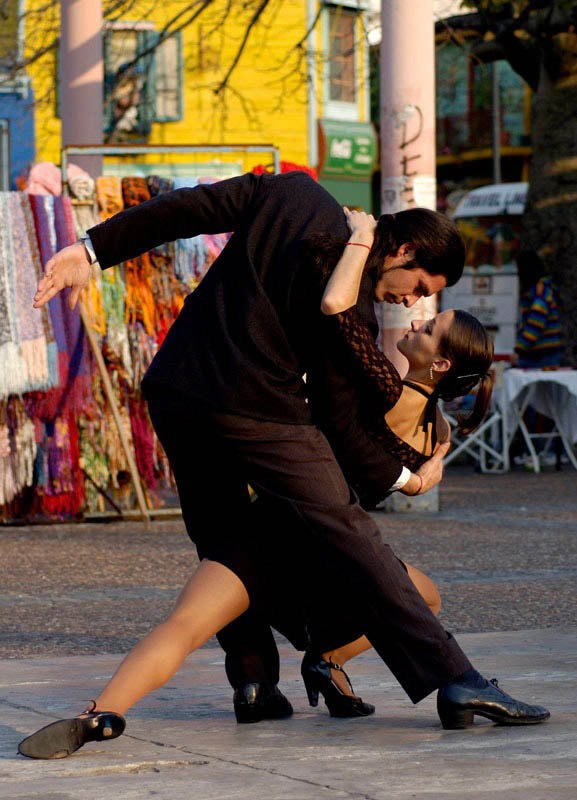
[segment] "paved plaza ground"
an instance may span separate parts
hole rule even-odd
[[[358,659],[349,669],[358,693],[378,707],[374,717],[357,720],[330,720],[324,708],[309,709],[299,677],[300,655],[281,640],[283,667],[281,686],[296,707],[291,720],[242,727],[235,723],[220,649],[211,643],[194,655],[171,684],[140,703],[128,716],[127,735],[106,746],[93,743],[65,761],[31,762],[15,755],[18,740],[41,725],[81,708],[112,671],[120,654],[166,613],[195,559],[180,521],[156,523],[148,533],[137,523],[68,525],[0,529],[0,799],[5,800],[62,800],[85,795],[94,798],[172,798],[278,800],[339,797],[372,800],[419,798],[547,800],[577,798],[577,477],[574,471],[484,476],[462,467],[447,470],[439,514],[408,515],[376,513],[375,518],[398,554],[430,573],[438,581],[444,600],[443,623],[455,633],[478,668],[517,697],[549,706],[553,717],[547,724],[528,728],[499,728],[481,721],[467,732],[445,732],[439,726],[433,695],[414,708],[381,662],[371,652]]]

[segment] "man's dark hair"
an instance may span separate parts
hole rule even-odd
[[[416,248],[413,262],[405,268],[420,267],[432,275],[442,275],[446,277],[448,286],[454,285],[462,275],[466,251],[463,240],[455,224],[446,216],[438,212],[423,208],[416,208],[399,212],[393,215],[383,215],[379,218],[375,234],[375,240],[367,267],[381,267],[385,255],[394,255],[403,244],[412,243]]]
[[[454,285],[462,275],[466,251],[464,243],[458,230],[452,221],[441,213],[422,208],[417,208],[399,212],[394,215],[383,215],[378,219],[374,241],[364,269],[378,273],[382,271],[385,256],[396,254],[401,244],[412,243],[416,248],[414,259],[402,268],[409,269],[421,267],[432,275],[442,275],[446,277],[448,286]],[[346,242],[329,235],[315,235],[304,241],[301,246],[306,257],[314,263],[319,275],[326,281],[343,253]]]

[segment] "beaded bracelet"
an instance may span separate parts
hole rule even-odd
[[[370,252],[371,248],[371,247],[365,244],[361,243],[351,242],[347,242],[345,246],[358,246],[363,247],[369,250]]]

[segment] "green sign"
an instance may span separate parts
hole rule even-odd
[[[373,173],[376,156],[376,139],[374,127],[371,123],[365,123],[329,120],[319,120],[320,166],[320,176],[329,177],[333,176],[368,177]]]

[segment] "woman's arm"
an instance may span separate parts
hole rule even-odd
[[[363,272],[374,236],[376,224],[374,217],[364,212],[350,211],[344,208],[351,236],[325,287],[321,303],[321,309],[335,327],[343,350],[351,368],[364,385],[364,390],[370,392],[381,414],[396,403],[402,391],[401,379],[395,367],[378,348],[372,333],[354,308],[357,302]]]
[[[327,324],[335,325],[341,349],[353,374],[357,376],[361,392],[367,393],[376,412],[382,414],[389,410],[398,400],[402,392],[402,383],[401,378],[395,366],[378,347],[371,331],[358,314],[354,307],[328,317]]]
[[[374,232],[377,224],[373,216],[364,212],[350,211],[344,208],[351,235],[340,259],[332,273],[326,286],[321,302],[321,311],[326,315],[332,315],[337,314],[355,305],[358,298],[360,283],[365,265],[374,240]]]

